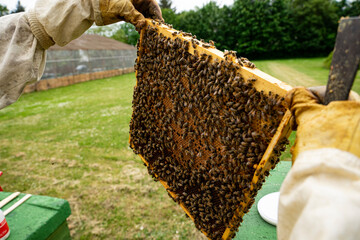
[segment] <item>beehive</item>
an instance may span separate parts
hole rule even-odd
[[[275,167],[281,153],[285,148],[290,131],[289,122],[291,115],[283,105],[283,96],[291,87],[253,67],[251,63],[243,59],[237,59],[234,53],[230,51],[224,53],[216,49],[213,44],[197,40],[190,34],[177,31],[166,25],[147,19],[147,25],[141,32],[138,48],[138,56],[136,65],[137,84],[134,90],[133,107],[133,114],[130,126],[130,145],[135,153],[139,154],[153,177],[162,183],[171,196],[194,222],[196,227],[211,239],[230,239],[234,237],[244,215],[252,205],[255,197],[270,169]]]

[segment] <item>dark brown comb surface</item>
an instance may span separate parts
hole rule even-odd
[[[180,33],[163,26],[159,32],[160,23],[150,22],[142,32],[138,47],[137,72],[137,85],[134,90],[133,107],[133,114],[130,126],[130,144],[135,153],[139,154],[147,165],[149,172],[156,180],[160,180],[171,194],[171,197],[185,208],[197,227],[211,239],[232,238],[241,222],[243,214],[247,212],[270,169],[278,162],[281,151],[285,149],[288,133],[282,129],[286,124],[283,119],[286,112],[282,96],[267,90],[259,90],[256,86],[257,79],[245,77],[241,72],[243,65],[253,67],[252,63],[244,59],[236,60],[234,52],[225,52],[224,57],[209,54],[203,49],[214,48],[211,44],[203,43],[185,33]],[[277,140],[272,140],[278,131]],[[160,31],[167,31],[167,36]],[[267,158],[263,159],[266,151]],[[282,94],[287,91],[278,91]]]

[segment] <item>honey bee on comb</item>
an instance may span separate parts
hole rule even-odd
[[[147,26],[141,31],[136,64],[137,85],[134,89],[132,118],[130,124],[130,146],[141,158],[145,163],[151,176],[162,183],[172,199],[179,204],[194,222],[195,226],[211,239],[230,239],[234,237],[242,221],[244,214],[248,212],[270,169],[275,167],[281,153],[285,148],[290,130],[290,114],[285,108],[283,103],[285,94],[291,87],[265,74],[257,69],[243,68],[233,51],[223,53],[215,48],[212,41],[207,45],[190,34],[182,33],[158,22],[147,20]]]

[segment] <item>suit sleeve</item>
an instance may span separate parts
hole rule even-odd
[[[39,45],[37,40],[31,30],[28,19],[25,13],[19,13],[6,16],[0,18],[0,37],[1,41],[0,48],[0,109],[1,109],[13,103],[18,99],[27,83],[33,82],[39,80],[43,74],[45,63],[45,50]]]
[[[360,158],[348,152],[332,148],[323,148],[319,149],[306,151],[299,154],[292,168],[283,183],[280,190],[280,196],[277,231],[279,240],[292,239],[292,240],[303,239],[311,240],[320,239],[334,240],[341,239],[359,239],[360,233]]]
[[[63,46],[82,35],[95,21],[97,25],[103,25],[98,0],[37,0],[34,8],[25,13],[12,14],[0,18],[0,56],[1,60],[0,67],[0,109],[1,109],[15,102],[21,94],[26,84],[36,81],[40,79],[44,71],[46,56],[46,49],[55,44]]]

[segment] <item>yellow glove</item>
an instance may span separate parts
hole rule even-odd
[[[102,19],[104,25],[106,25],[117,22],[123,20],[127,22],[132,23],[138,30],[145,24],[144,17],[151,18],[163,21],[161,10],[159,6],[155,0],[100,0],[99,2]]]
[[[291,150],[293,162],[294,162],[299,153],[304,151],[325,148],[335,148],[349,152],[359,157],[360,157],[360,102],[352,101],[338,101],[332,102],[326,106],[319,103],[319,99],[311,92],[304,88],[295,88],[286,95],[286,99],[289,108],[295,118],[295,130],[297,126],[297,131],[295,143]]]

